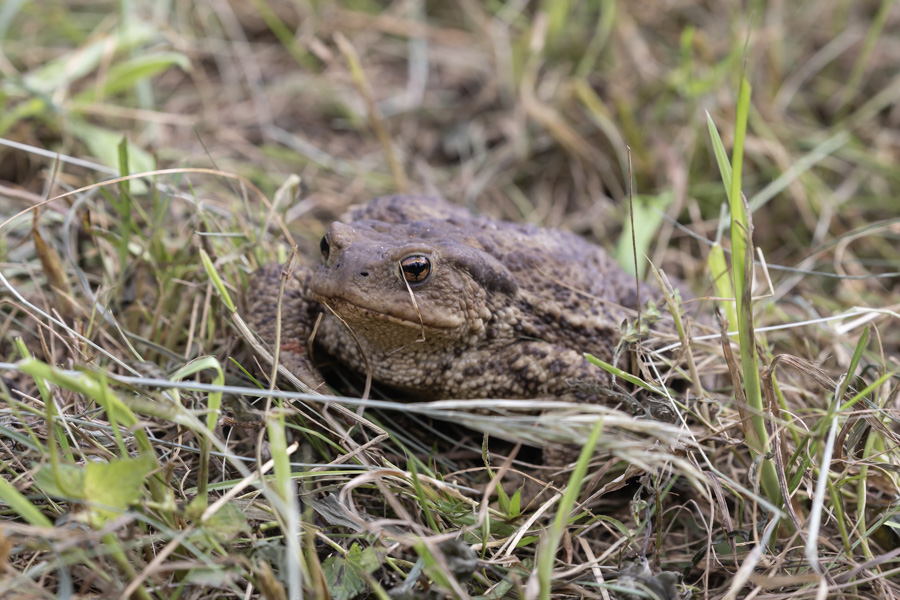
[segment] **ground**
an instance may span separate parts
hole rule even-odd
[[[0,449],[5,469],[0,484],[0,594],[24,597],[326,597],[373,595],[521,597],[628,596],[617,587],[635,572],[668,595],[673,572],[677,593],[701,598],[894,597],[898,555],[895,527],[900,272],[900,107],[897,103],[900,8],[890,1],[826,0],[799,2],[472,2],[102,1],[13,0],[0,7]],[[265,261],[285,260],[296,243],[299,261],[313,261],[328,224],[355,202],[396,192],[435,193],[489,216],[569,229],[607,247],[624,267],[650,273],[649,264],[687,282],[702,301],[682,306],[688,322],[701,306],[708,316],[683,334],[682,349],[650,355],[620,391],[667,407],[674,423],[581,407],[544,411],[529,403],[393,403],[374,390],[363,404],[267,390],[268,369],[252,359],[240,309],[250,274]],[[503,457],[536,458],[526,444],[563,438],[592,446],[566,486],[545,491],[527,506],[514,497],[522,464]],[[724,344],[712,309],[717,305],[735,334]],[[109,178],[159,171],[111,183]]]

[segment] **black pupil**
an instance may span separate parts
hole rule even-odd
[[[420,282],[426,278],[430,270],[430,262],[425,256],[414,256],[403,260],[401,266],[405,279],[410,282]]]
[[[329,254],[330,246],[327,240],[327,237],[323,237],[320,242],[320,249],[323,256],[327,259]]]

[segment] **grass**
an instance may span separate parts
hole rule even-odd
[[[900,366],[898,211],[897,6],[886,1],[815,0],[805,4],[553,2],[517,3],[330,2],[172,3],[133,0],[119,3],[9,2],[0,7],[0,316],[0,595],[7,597],[374,597],[600,598],[681,594],[707,598],[893,597],[897,590],[897,408]],[[270,369],[250,352],[242,302],[251,272],[268,261],[314,260],[323,231],[352,203],[403,190],[438,193],[491,216],[574,230],[608,247],[631,270],[637,240],[640,270],[685,279],[704,301],[683,303],[678,337],[647,344],[644,369],[621,377],[624,387],[674,420],[639,419],[598,406],[520,400],[402,403],[383,398],[328,397],[296,391],[287,372],[269,386]],[[523,445],[562,440],[597,446],[584,453],[566,486],[556,487]],[[633,231],[627,223],[631,195],[637,202]],[[726,318],[722,327],[710,315],[714,304]]]

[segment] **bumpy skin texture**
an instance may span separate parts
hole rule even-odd
[[[324,380],[314,364],[328,360],[364,375],[368,366],[376,383],[397,390],[403,398],[427,400],[458,398],[563,398],[576,401],[603,402],[589,386],[572,387],[571,380],[605,382],[605,373],[582,358],[585,351],[610,361],[618,339],[618,325],[635,307],[634,280],[619,269],[602,249],[571,233],[473,215],[438,198],[415,196],[378,197],[334,223],[323,241],[323,263],[313,268],[298,268],[286,291],[282,311],[281,363],[311,387],[319,387]],[[269,265],[257,271],[249,293],[249,322],[267,343],[274,342],[276,305],[281,265]],[[310,357],[309,340],[319,312],[324,314],[314,337]],[[405,279],[401,264],[412,265]]]

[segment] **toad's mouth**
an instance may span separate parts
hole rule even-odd
[[[370,301],[342,296],[329,296],[313,292],[311,297],[325,307],[325,312],[332,312],[349,324],[361,324],[372,323],[389,324],[417,331],[425,330],[446,330],[458,328],[462,324],[462,320],[455,316],[442,311],[430,310],[420,305],[416,306],[408,296],[405,300],[405,304],[389,305],[385,303],[377,305]]]

